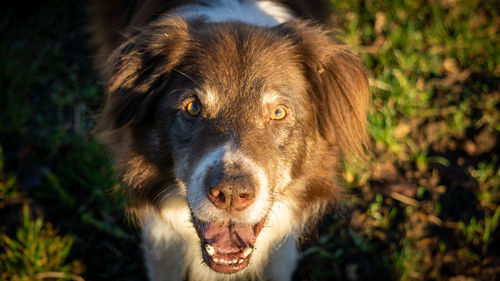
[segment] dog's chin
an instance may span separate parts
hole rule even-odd
[[[236,223],[231,221],[218,222],[208,222],[202,221],[193,216],[194,225],[196,226],[197,232],[201,242],[202,255],[205,263],[213,270],[222,273],[229,274],[239,272],[247,267],[252,256],[255,242],[262,229],[265,220],[265,216],[262,220],[255,224]]]

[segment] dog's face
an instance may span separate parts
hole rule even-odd
[[[204,262],[214,270],[223,273],[235,273],[245,268],[249,263],[255,244],[275,201],[295,201],[294,206],[303,206],[296,212],[307,211],[307,204],[322,204],[336,196],[332,188],[338,154],[359,151],[365,138],[364,123],[367,86],[362,67],[356,59],[340,45],[334,43],[319,30],[305,25],[292,25],[264,28],[240,24],[216,24],[174,19],[141,31],[131,40],[118,49],[111,61],[109,94],[103,117],[107,131],[121,132],[114,139],[125,182],[130,186],[136,207],[147,205],[161,206],[168,203],[168,194],[181,193],[185,195],[200,241]]]
[[[197,48],[192,46],[193,59],[185,61],[185,66],[179,66],[156,112],[162,134],[168,135],[163,142],[169,143],[175,177],[180,186],[185,188],[193,219],[202,243],[205,262],[217,272],[233,273],[246,267],[253,251],[253,247],[275,198],[289,183],[293,172],[300,164],[300,154],[304,154],[307,124],[311,124],[312,118],[305,99],[304,78],[297,63],[292,60],[290,51],[285,44],[267,36],[271,34],[256,34],[256,30],[248,31],[247,36],[256,36],[243,41],[237,37],[246,27],[226,26],[218,37],[210,37]]]

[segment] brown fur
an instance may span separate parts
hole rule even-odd
[[[308,194],[301,201],[308,205],[326,197],[324,191],[338,190],[331,187],[332,179],[337,175],[330,175],[331,171],[338,171],[337,167],[325,167],[317,162],[337,163],[340,153],[363,155],[364,145],[368,139],[366,131],[366,110],[368,102],[368,85],[363,66],[344,46],[331,40],[322,30],[308,23],[292,23],[276,28],[281,37],[269,38],[275,40],[291,39],[299,48],[294,48],[296,62],[301,64],[309,85],[296,86],[306,88],[315,117],[312,127],[319,132],[323,140],[315,151],[314,159],[307,159],[313,163],[305,162],[295,176],[318,174],[321,180],[315,182],[328,183],[324,189],[323,184],[309,187],[309,192],[296,192],[300,194]],[[139,152],[143,137],[144,123],[152,109],[152,105],[169,80],[169,75],[176,74],[174,68],[181,64],[186,51],[194,46],[188,46],[188,42],[197,30],[182,19],[176,19],[155,24],[147,30],[142,30],[139,36],[122,45],[110,60],[109,73],[112,73],[108,89],[109,93],[99,126],[101,130],[111,132],[119,135],[111,145],[118,148],[119,163],[123,167],[126,183],[134,189],[146,189],[153,185],[145,182],[157,182],[148,177],[155,178],[155,159],[150,160]],[[140,143],[128,144],[123,147],[122,140],[130,138]],[[227,48],[221,48],[212,52],[221,51],[225,53],[215,57],[227,57]],[[211,66],[216,62],[207,61],[199,64]],[[323,161],[324,157],[332,154],[331,161]],[[278,73],[275,65],[268,73]],[[136,166],[140,167],[141,173],[134,171]],[[227,44],[233,44],[229,35]],[[205,35],[213,32],[204,30]],[[276,53],[286,51],[276,49]],[[314,196],[317,188],[319,196]],[[203,51],[198,49],[192,53]],[[200,41],[199,46],[205,46]],[[150,168],[143,171],[145,166]],[[222,72],[231,71],[221,69]],[[264,56],[263,60],[270,59]]]
[[[114,150],[117,160],[117,166],[129,195],[131,210],[138,215],[147,206],[159,207],[166,194],[175,193],[178,188],[173,170],[181,150],[191,157],[186,161],[193,167],[197,156],[204,154],[225,140],[237,140],[238,148],[255,159],[270,173],[271,185],[275,184],[273,174],[277,172],[271,155],[291,166],[292,184],[275,194],[276,200],[295,202],[296,207],[292,211],[303,229],[312,224],[333,204],[344,196],[338,179],[342,158],[354,155],[363,159],[368,139],[366,120],[370,93],[365,69],[359,59],[318,25],[306,20],[296,20],[274,27],[258,27],[237,23],[208,23],[201,19],[189,21],[173,17],[154,20],[158,14],[178,4],[174,1],[157,6],[156,0],[141,2],[142,6],[123,0],[125,8],[139,10],[121,15],[111,12],[108,6],[100,6],[96,28],[110,27],[99,32],[95,39],[100,43],[101,56],[112,52],[102,72],[108,81],[106,100],[97,129]],[[186,125],[176,120],[182,107],[180,90],[196,88],[207,89],[208,85],[223,101],[213,108],[207,107],[203,112],[204,125]],[[279,92],[294,106],[289,118],[281,122],[260,122],[270,113],[255,106],[263,93],[271,89]],[[191,148],[183,146],[182,138],[189,138]],[[134,26],[123,33],[115,33],[113,29],[125,30],[127,26]],[[312,10],[303,9],[304,13],[313,14]],[[185,174],[193,173],[188,167]]]
[[[106,60],[121,43],[127,40],[127,33],[130,28],[143,26],[148,23],[154,20],[165,12],[190,3],[199,3],[204,1],[198,0],[145,0],[141,1],[133,0],[94,0],[90,13],[92,17],[92,22],[91,29],[93,36],[93,43],[98,49],[98,54],[97,66],[101,68]],[[324,23],[328,21],[329,17],[329,2],[322,0],[302,0],[298,1],[282,0],[278,0],[277,2],[284,4],[292,9],[297,16],[307,19],[313,19]]]

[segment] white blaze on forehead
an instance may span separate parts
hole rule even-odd
[[[255,202],[246,209],[240,212],[237,217],[230,217],[237,222],[246,223],[258,223],[266,215],[271,203],[268,177],[264,170],[251,159],[236,149],[234,149],[232,144],[228,143],[218,147],[207,153],[200,159],[196,165],[193,173],[186,184],[188,202],[194,215],[199,219],[205,221],[215,221],[228,219],[228,213],[214,206],[207,198],[207,186],[205,186],[205,179],[211,167],[219,166],[230,166],[236,164],[241,167],[243,173],[246,173],[251,176],[256,187],[256,195]]]
[[[203,5],[205,6],[193,4],[184,6],[176,11],[175,15],[187,18],[194,18],[202,16],[207,17],[210,22],[238,21],[261,26],[275,26],[291,20],[295,17],[292,12],[278,3],[271,1],[256,1],[220,0],[218,1],[214,0],[212,1],[205,1],[203,2],[209,5]]]

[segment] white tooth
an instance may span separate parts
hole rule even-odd
[[[211,256],[213,256],[215,254],[215,250],[214,247],[208,244],[206,244],[205,247],[207,253]]]
[[[240,258],[239,260],[239,264],[243,263],[244,261],[245,260]]]
[[[219,263],[224,264],[227,262],[223,259],[221,257],[219,260]]]
[[[243,257],[245,258],[247,257],[252,253],[253,249],[249,247],[248,247],[244,249],[243,252]]]
[[[238,263],[238,259],[233,259],[232,262],[232,264],[237,264]]]
[[[213,260],[216,264],[217,263],[219,262],[218,258],[213,258]]]

